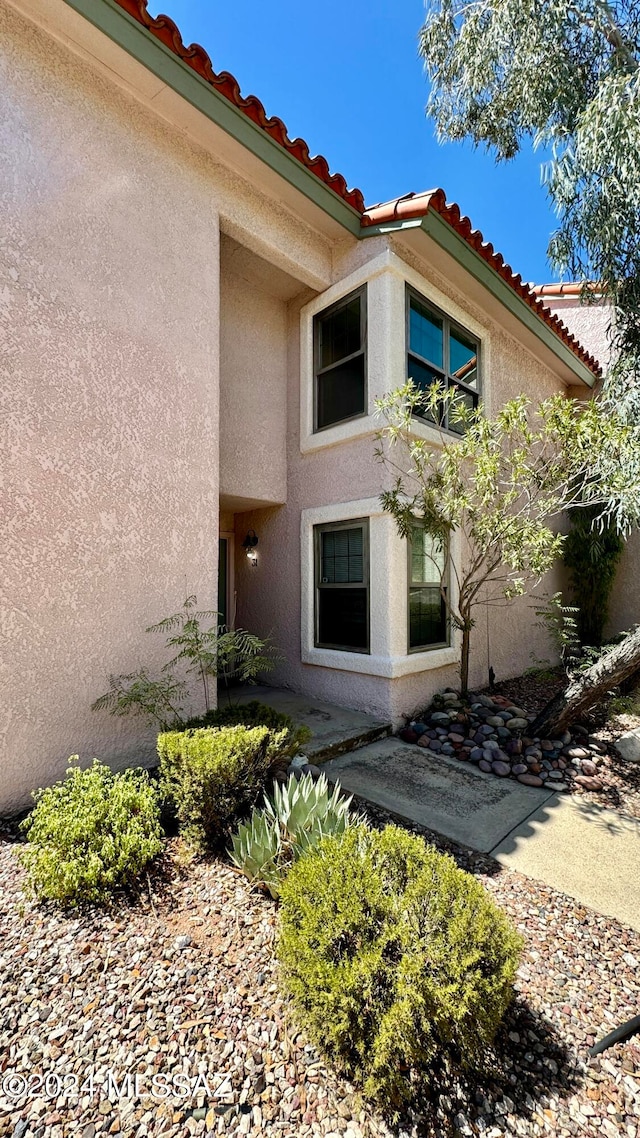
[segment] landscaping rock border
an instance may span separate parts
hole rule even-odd
[[[524,785],[535,787],[547,786],[555,791],[566,791],[575,785],[586,791],[599,792],[605,787],[599,772],[607,747],[581,726],[574,727],[573,732],[566,731],[558,738],[548,739],[530,735],[529,730],[533,718],[506,697],[499,695],[471,694],[464,701],[454,689],[448,689],[434,699],[423,715],[410,721],[398,734],[402,740],[426,749],[433,754],[471,763],[484,772],[502,778],[512,778]]]

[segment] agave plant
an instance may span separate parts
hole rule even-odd
[[[265,886],[274,898],[278,896],[278,885],[280,876],[278,866],[278,860],[281,849],[280,831],[264,811],[254,810],[248,824],[241,824],[232,840],[231,858],[234,863],[252,881]]]
[[[288,842],[299,853],[314,845],[327,834],[340,834],[348,827],[352,797],[343,798],[338,783],[330,794],[328,780],[323,773],[315,782],[308,773],[299,780],[290,779],[285,785],[275,785],[273,801],[266,799],[264,811],[278,826],[283,842]]]
[[[292,777],[285,785],[275,785],[273,799],[265,798],[264,807],[254,810],[248,823],[240,826],[232,841],[231,860],[252,881],[266,888],[275,899],[278,895],[280,882],[292,863],[307,850],[313,847],[325,836],[342,834],[348,826],[363,820],[350,813],[352,797],[344,798],[337,783],[331,792],[326,777],[322,774],[315,782],[310,774],[304,774],[299,781]]]

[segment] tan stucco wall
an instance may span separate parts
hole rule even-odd
[[[457,667],[449,666],[389,680],[382,677],[300,663],[300,512],[311,507],[378,496],[383,486],[383,470],[374,460],[374,443],[371,437],[346,442],[308,454],[300,454],[300,303],[289,303],[288,490],[286,507],[244,513],[235,528],[240,542],[249,525],[259,534],[259,566],[249,567],[241,549],[237,549],[238,624],[272,637],[285,657],[274,674],[274,681],[339,704],[354,706],[396,719],[423,706],[433,692],[457,681]],[[489,609],[490,660],[499,679],[518,674],[536,661],[554,659],[554,650],[543,630],[535,627],[536,618],[527,598],[503,608]],[[556,376],[492,321],[487,328],[491,341],[491,367],[485,382],[485,396],[491,410],[523,390],[540,399],[563,388]],[[471,684],[484,686],[488,679],[486,612],[479,617],[471,668]],[[420,272],[477,320],[487,323],[485,314],[452,289],[446,279],[438,273],[436,260],[432,264],[420,263]],[[560,575],[554,572],[545,580],[542,590],[551,594],[560,587]],[[343,257],[340,267],[362,263],[361,245],[358,257]],[[371,258],[380,253],[380,243],[369,242]]]
[[[0,590],[2,607],[0,813],[26,804],[30,790],[63,774],[70,753],[104,758],[116,765],[150,759],[155,734],[139,722],[90,713],[89,704],[106,688],[106,675],[154,663],[154,640],[141,629],[177,607],[190,591],[207,607],[215,607],[217,551],[218,295],[218,217],[211,203],[205,160],[142,109],[52,41],[0,5],[0,317],[2,416]]]
[[[566,326],[589,352],[593,354],[605,371],[609,363],[611,354],[611,308],[608,304],[597,301],[591,304],[581,304],[578,298],[570,296],[556,297],[543,297],[544,304],[557,314]]]
[[[220,368],[220,493],[224,496],[283,503],[286,499],[287,472],[286,437],[286,402],[287,316],[286,303],[234,270],[233,250],[227,256],[228,243],[224,243],[221,261],[220,295],[221,317]]]
[[[154,733],[129,721],[90,714],[89,703],[106,687],[105,675],[153,662],[152,641],[139,630],[176,607],[188,591],[215,608],[218,504],[218,216],[224,235],[221,271],[221,488],[225,527],[236,531],[237,624],[273,638],[285,657],[273,679],[314,696],[396,717],[420,707],[433,691],[457,680],[453,666],[392,680],[300,662],[300,526],[302,510],[378,496],[384,481],[369,437],[303,455],[300,450],[300,308],[315,289],[335,283],[389,246],[489,331],[492,347],[486,396],[490,410],[523,389],[540,398],[561,386],[553,374],[462,293],[451,287],[435,246],[429,259],[410,254],[401,241],[346,239],[336,246],[180,135],[180,108],[157,95],[158,113],[173,117],[171,126],[43,35],[6,12],[0,0],[2,80],[0,103],[3,152],[11,155],[3,169],[1,320],[6,324],[3,398],[9,406],[2,578],[8,644],[1,661],[5,740],[0,805],[22,804],[30,787],[60,775],[70,752],[106,757],[116,764],[151,758]],[[525,601],[490,613],[491,661],[500,679],[552,654]],[[486,631],[478,631],[471,682],[486,682]],[[258,567],[251,569],[239,545],[250,526],[259,534]],[[254,275],[248,259],[229,256],[232,241],[278,269]],[[257,498],[287,505],[246,511]]]

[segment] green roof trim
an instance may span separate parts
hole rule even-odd
[[[360,232],[360,215],[266,132],[205,80],[112,0],[65,0],[65,2],[203,114],[276,172],[356,237]]]

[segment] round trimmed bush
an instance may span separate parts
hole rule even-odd
[[[323,841],[293,865],[281,889],[281,920],[278,949],[282,982],[307,1033],[339,1069],[363,1088],[366,1095],[385,1108],[398,1108],[411,1093],[410,1073],[423,1078],[443,1051],[464,1067],[476,1066],[491,1043],[511,999],[522,940],[480,884],[450,858],[394,825],[377,832],[360,825]]]
[[[146,772],[132,769],[116,774],[96,759],[88,769],[79,769],[77,756],[72,756],[66,778],[52,786],[35,792],[36,806],[21,825],[30,845],[20,853],[20,859],[27,870],[29,889],[38,898],[52,900],[64,906],[74,906],[84,902],[106,902],[114,889],[132,883],[162,848],[162,832],[156,792],[149,782]]]

